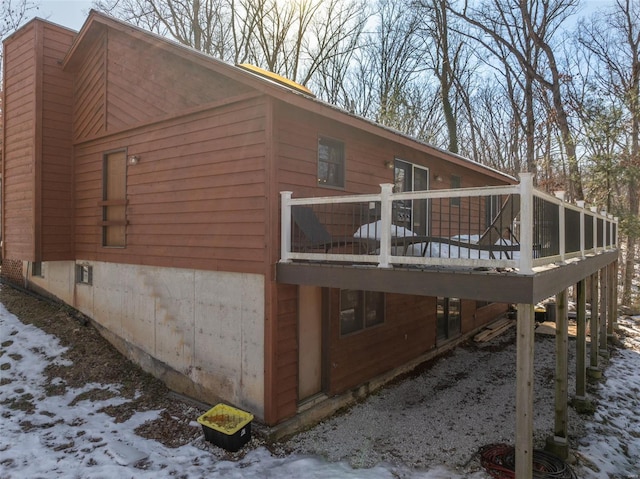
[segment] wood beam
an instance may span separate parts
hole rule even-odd
[[[599,323],[599,355],[605,358],[609,357],[607,342],[607,321],[608,317],[607,313],[608,305],[608,269],[605,265],[600,272],[600,304],[599,310],[600,314]]]
[[[599,368],[598,344],[599,328],[599,308],[598,304],[599,296],[599,275],[597,271],[591,275],[591,290],[590,294],[591,298],[590,338],[590,365],[587,372],[589,376],[596,379],[602,376],[601,370]]]
[[[617,319],[616,283],[617,271],[616,267],[618,262],[615,262],[608,265],[608,310],[607,335],[610,339],[613,337]]]
[[[355,289],[414,295],[452,297],[460,297],[465,299],[518,304],[534,304],[575,284],[580,280],[600,270],[616,258],[616,252],[610,253],[606,252],[579,261],[555,266],[542,271],[537,271],[532,275],[524,275],[509,271],[486,271],[437,267],[413,268],[408,267],[380,268],[370,265],[332,264],[324,262],[293,262],[276,264],[276,281],[280,283],[321,286],[348,289]]]
[[[577,292],[576,310],[577,314],[576,319],[577,332],[576,349],[576,386],[575,399],[583,402],[586,398],[586,279],[579,281],[576,288]]]
[[[515,457],[515,476],[519,479],[532,479],[533,475],[533,409],[534,357],[534,331],[535,325],[533,304],[517,304],[517,356],[516,365],[517,369],[516,384],[516,434]]]
[[[555,387],[555,403],[554,426],[553,436],[547,439],[547,449],[562,459],[568,458],[568,322],[567,299],[567,291],[564,290],[556,295],[556,340],[555,344],[556,356]]]

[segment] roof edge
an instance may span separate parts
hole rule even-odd
[[[436,146],[389,127],[350,112],[342,108],[306,94],[291,87],[262,77],[239,66],[231,64],[171,39],[143,29],[93,9],[92,9],[62,62],[63,68],[67,68],[71,63],[76,51],[95,23],[132,34],[143,40],[160,42],[161,47],[177,50],[188,55],[194,60],[202,61],[208,67],[286,103],[347,124],[373,134],[381,135],[393,141],[399,141],[407,146],[420,149],[426,153],[435,155],[440,158],[474,170],[478,170],[511,183],[518,183],[517,178],[494,168]],[[336,113],[341,116],[336,119]]]

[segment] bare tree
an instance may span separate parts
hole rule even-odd
[[[631,285],[634,273],[637,241],[640,236],[640,193],[637,189],[640,185],[640,2],[636,0],[616,0],[611,8],[596,15],[588,22],[582,22],[579,29],[579,41],[583,48],[591,53],[593,59],[599,67],[593,71],[595,81],[604,94],[613,95],[625,108],[629,115],[628,144],[623,151],[623,170],[627,186],[628,205],[622,213],[622,228],[627,238],[624,282],[623,287],[623,302],[629,303],[631,296]]]
[[[468,77],[468,65],[470,56],[462,35],[452,29],[450,23],[456,19],[450,19],[447,7],[451,0],[420,0],[418,4],[423,13],[422,23],[420,29],[426,39],[424,43],[424,56],[428,61],[427,68],[433,72],[439,82],[442,109],[448,132],[448,150],[455,153],[459,153],[458,124],[458,112],[455,104],[460,103],[462,107],[469,107],[468,93],[463,86],[463,80]],[[473,127],[469,132],[473,136],[474,132]]]
[[[405,120],[401,116],[414,114],[416,111],[410,101],[420,97],[415,92],[408,94],[414,86],[414,82],[424,68],[421,63],[421,40],[418,34],[419,24],[419,16],[409,7],[409,3],[388,0],[378,0],[375,7],[373,32],[368,35],[357,58],[362,80],[370,88],[367,103],[375,105],[369,116],[382,124],[400,129]]]
[[[96,8],[160,34],[169,36],[184,44],[227,61],[235,63],[250,62],[306,85],[325,62],[352,51],[366,19],[363,0],[302,0],[294,2],[284,2],[277,0],[98,0],[95,4]]]
[[[535,129],[534,88],[535,84],[551,92],[554,119],[561,133],[563,145],[566,152],[569,170],[569,196],[574,199],[582,199],[583,195],[580,174],[576,157],[575,141],[571,132],[563,91],[563,83],[566,76],[560,71],[554,52],[554,38],[559,28],[567,17],[575,12],[579,0],[485,0],[480,3],[465,0],[460,8],[450,7],[450,11],[459,18],[463,19],[476,29],[475,38],[491,52],[508,52],[508,58],[513,59],[522,71],[526,121],[525,126],[525,135],[527,143],[527,161],[530,171],[536,170],[535,146]],[[497,57],[506,58],[504,54]]]

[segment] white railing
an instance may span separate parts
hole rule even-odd
[[[292,192],[281,192],[281,262],[302,261],[376,265],[381,268],[405,265],[447,267],[451,266],[501,268],[515,268],[522,274],[533,274],[533,268],[618,248],[618,219],[593,207],[587,210],[583,201],[574,206],[565,201],[562,192],[552,196],[534,189],[532,173],[521,173],[518,185],[392,193],[392,184],[382,184],[380,194],[336,196],[308,198],[292,198]]]

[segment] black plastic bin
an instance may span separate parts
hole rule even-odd
[[[214,407],[199,417],[197,420],[202,426],[205,439],[215,445],[231,452],[236,452],[251,439],[251,423],[254,417],[249,413],[224,404],[219,404]]]

